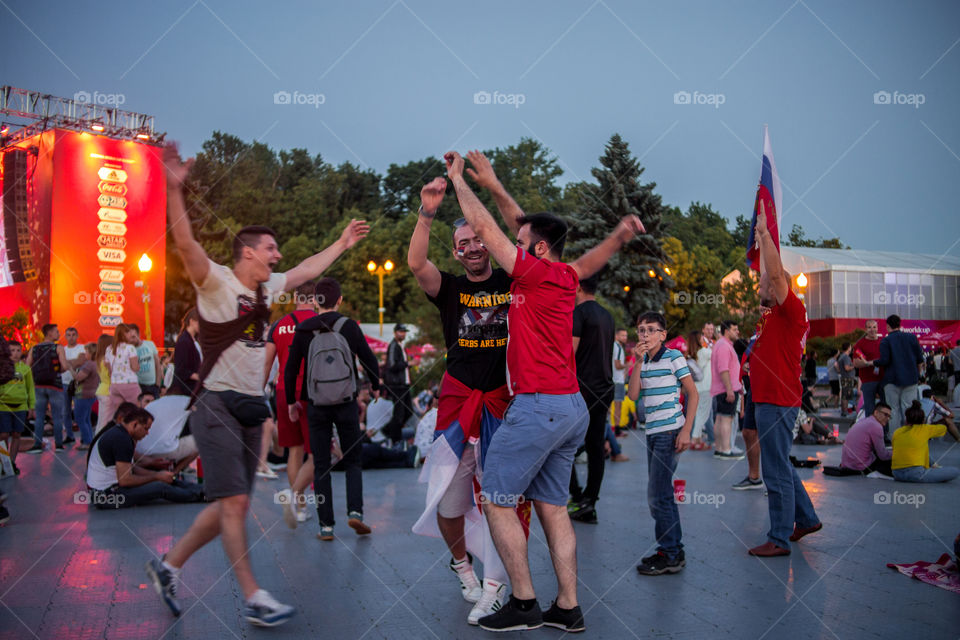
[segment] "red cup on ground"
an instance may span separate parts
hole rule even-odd
[[[685,502],[685,493],[686,481],[682,479],[674,479],[673,484],[675,502],[680,503]]]

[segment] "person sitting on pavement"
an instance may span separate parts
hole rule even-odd
[[[194,438],[186,427],[190,412],[186,410],[190,400],[189,396],[171,395],[154,400],[143,408],[154,417],[154,422],[148,434],[138,442],[136,447],[137,461],[141,466],[153,467],[160,463],[165,469],[170,462],[174,465],[172,471],[177,474],[191,464],[198,457],[198,449]]]
[[[905,413],[905,425],[895,431],[892,438],[893,442],[892,467],[894,479],[903,482],[932,483],[947,482],[960,475],[960,468],[931,466],[929,458],[929,439],[946,435],[946,425],[935,425],[923,424],[924,416],[922,405],[915,399]]]
[[[877,401],[874,405],[874,412],[870,415],[852,425],[848,431],[843,445],[839,475],[866,475],[875,471],[887,476],[893,477],[891,466],[891,451],[884,446],[883,432],[892,415],[891,407],[885,401]]]
[[[99,509],[117,509],[131,507],[160,499],[181,503],[199,502],[205,499],[201,485],[185,483],[175,479],[172,471],[155,471],[146,469],[134,462],[136,442],[142,439],[149,433],[154,417],[143,409],[136,408],[118,420],[118,424],[103,430],[93,442],[87,464],[86,481],[90,494],[90,502]]]
[[[949,434],[953,437],[955,441],[960,442],[960,434],[954,421],[954,415],[952,411],[938,399],[934,395],[931,389],[923,389],[921,403],[925,416],[925,422],[929,424],[942,424],[946,427]]]
[[[811,445],[822,444],[842,444],[842,442],[830,432],[822,421],[817,416],[808,414],[802,407],[798,412],[795,424],[796,435],[794,440],[795,444]]]

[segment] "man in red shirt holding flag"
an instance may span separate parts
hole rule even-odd
[[[751,555],[767,557],[790,555],[790,542],[823,528],[812,503],[796,471],[789,460],[794,425],[802,399],[801,361],[806,335],[809,327],[805,307],[790,287],[790,278],[783,268],[777,244],[769,229],[763,200],[758,197],[758,212],[755,221],[760,277],[759,290],[761,313],[756,342],[750,359],[751,389],[761,454],[763,482],[767,489],[771,524],[767,542],[748,551]]]

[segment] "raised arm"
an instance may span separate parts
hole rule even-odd
[[[370,226],[363,220],[352,219],[346,227],[337,241],[318,253],[306,259],[296,266],[285,273],[286,279],[286,290],[292,291],[301,284],[318,277],[335,262],[337,258],[367,235]]]
[[[441,177],[437,177],[421,189],[421,205],[417,223],[410,241],[407,259],[408,265],[415,276],[419,285],[429,297],[435,297],[439,292],[441,284],[441,275],[439,270],[428,258],[430,228],[442,201],[446,187],[446,180]]]
[[[762,278],[765,274],[770,280],[772,291],[776,299],[777,304],[782,304],[785,300],[789,291],[789,284],[785,276],[781,261],[780,255],[767,226],[766,216],[763,202],[761,199],[756,224],[757,240],[760,251],[760,273]]]
[[[580,279],[588,278],[601,269],[617,251],[639,234],[645,233],[645,229],[639,218],[633,214],[623,218],[614,230],[599,244],[569,265],[576,270]]]
[[[183,194],[183,185],[194,162],[193,157],[182,163],[175,143],[167,143],[162,150],[167,182],[167,202],[168,220],[174,244],[182,259],[187,274],[194,283],[201,285],[206,279],[209,272],[210,261],[203,248],[193,235],[190,220],[187,214]]]
[[[518,219],[524,215],[523,211],[506,190],[496,175],[491,164],[484,154],[476,150],[467,152],[467,158],[473,168],[467,168],[466,173],[478,183],[478,185],[488,190],[493,197],[498,210],[507,226],[515,237],[519,229]]]
[[[464,161],[458,152],[450,151],[444,157],[446,162],[448,175],[455,189],[461,209],[467,222],[486,247],[489,253],[507,273],[512,273],[516,262],[517,248],[503,232],[487,209],[472,191],[463,176]]]

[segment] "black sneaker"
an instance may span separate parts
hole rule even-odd
[[[154,587],[174,616],[179,616],[181,612],[181,608],[176,599],[176,595],[178,576],[172,571],[166,568],[161,560],[154,558],[149,561],[146,565],[146,572]]]
[[[480,618],[478,624],[483,629],[498,632],[536,629],[543,626],[543,617],[539,606],[535,603],[529,611],[522,611],[517,604],[517,600],[512,594],[506,604],[493,614]]]
[[[37,454],[42,453],[45,449],[44,443],[38,444],[34,443],[32,446],[21,452],[24,453],[28,453]]]
[[[554,600],[549,610],[542,612],[543,625],[552,627],[572,633],[585,631],[585,624],[581,610],[578,605],[572,609],[560,609]]]
[[[5,524],[10,518],[10,514],[5,506],[0,505],[0,525]]]
[[[15,463],[11,463],[15,475],[18,476],[21,474],[21,470],[19,468]]]
[[[591,502],[587,501],[588,502],[581,502],[574,511],[570,512],[570,519],[580,522],[596,524],[598,523],[597,514],[595,507]]]
[[[55,446],[55,450],[58,451],[65,451],[66,447],[62,444],[56,444]]]
[[[659,552],[654,556],[638,565],[637,569],[640,574],[652,576],[661,575],[667,573],[677,573],[681,571],[685,565],[685,558],[682,550],[678,556],[674,561],[669,560],[665,554]]]
[[[733,490],[739,490],[762,489],[764,486],[762,479],[752,479],[748,476],[739,482],[732,485]]]

